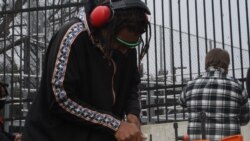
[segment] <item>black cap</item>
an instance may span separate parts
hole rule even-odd
[[[114,10],[119,9],[135,8],[140,8],[144,9],[147,14],[151,14],[149,9],[145,3],[140,0],[119,0],[121,1],[116,1],[112,2],[112,7]]]

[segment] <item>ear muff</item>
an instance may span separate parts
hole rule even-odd
[[[136,7],[137,8],[141,8],[145,10],[145,13],[150,14],[150,12],[148,8],[145,3],[144,3],[140,0],[122,0],[113,2],[110,0],[109,1],[109,3],[104,3],[104,5],[100,5],[94,8],[90,14],[90,21],[91,25],[95,28],[99,28],[103,26],[109,22],[111,20],[115,10],[120,9],[124,9]]]
[[[98,7],[94,8],[90,15],[90,22],[92,26],[96,28],[100,28],[101,27],[109,22],[111,18],[113,13],[112,12],[111,8],[108,6],[103,5],[99,6],[96,6]]]

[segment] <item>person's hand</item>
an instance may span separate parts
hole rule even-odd
[[[136,116],[132,114],[128,114],[127,117],[127,122],[136,124],[140,130],[140,128],[141,124],[137,116]]]
[[[117,141],[143,141],[142,134],[140,130],[136,124],[132,123],[125,122],[121,122],[120,126],[115,134],[115,139],[116,137]]]
[[[127,117],[127,122],[136,124],[139,129],[141,130],[141,123],[138,117],[132,114],[128,114]],[[143,141],[147,139],[147,138],[141,131],[141,136],[143,139]]]
[[[20,133],[16,134],[15,133],[15,137],[14,141],[21,141],[22,134],[18,134]]]

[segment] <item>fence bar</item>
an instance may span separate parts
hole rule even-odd
[[[222,40],[222,48],[225,49],[225,45],[224,32],[224,24],[223,11],[223,4],[222,0],[220,0],[220,14],[221,22],[221,26]]]
[[[164,81],[164,85],[167,85],[167,75],[166,71],[167,73],[166,62],[166,48],[165,33],[165,12],[162,12],[162,28],[163,26],[162,31],[163,31],[162,34],[163,34],[162,37],[163,38],[162,42],[163,46],[162,45],[163,49],[163,69]],[[165,3],[163,2],[166,0],[163,0],[161,1],[162,5],[161,10],[164,11],[164,7]],[[167,89],[164,89],[165,95],[164,93],[165,99],[166,102],[167,100],[167,92],[166,94]],[[168,115],[166,111],[165,113],[165,117],[166,115],[165,120],[167,121],[168,119]],[[165,104],[165,105],[165,109],[167,112],[168,108],[167,104]]]
[[[234,52],[233,43],[234,43],[233,38],[232,23],[232,19],[231,4],[231,0],[228,1],[229,12],[229,16],[230,22],[229,20],[230,30],[230,40],[231,44],[230,42],[231,48],[231,55],[234,56]],[[232,70],[234,70],[235,66],[234,68],[234,57],[230,57],[233,59],[231,59],[232,63]],[[235,76],[235,71],[233,71],[233,76],[234,78]]]
[[[216,28],[215,21],[215,16],[214,11],[215,13],[214,8],[215,4],[214,6],[214,0],[212,0],[212,14],[213,28],[213,35],[214,47],[212,48],[216,48],[216,30],[215,32]]]
[[[205,34],[204,32],[205,36],[205,44],[206,52],[208,52],[208,48],[207,41],[208,43],[207,38],[207,21],[206,8],[206,0],[203,0],[203,7],[204,21],[204,30]]]
[[[249,17],[248,4],[248,0],[245,0],[245,5],[246,13],[246,17],[247,31],[247,39],[248,47],[249,61],[250,59],[250,35],[249,31],[250,33],[249,22]]]
[[[200,49],[199,42],[199,26],[198,15],[197,4],[197,0],[195,0],[195,14],[196,28],[196,36],[197,50],[197,58],[198,64],[197,62],[198,68],[198,75],[200,75],[200,52],[199,47]]]
[[[187,0],[187,6],[186,4],[187,8],[187,20],[188,28],[187,26],[188,30],[188,35],[191,35],[190,34],[190,20],[189,5],[189,0]],[[193,76],[192,75],[192,65],[191,65],[192,63],[192,59],[193,58],[189,57],[189,67],[190,73],[189,71],[190,79],[191,81],[192,79]],[[188,37],[188,47],[189,51],[188,49],[189,52],[189,56],[192,56],[191,47],[191,40],[190,36],[189,36]]]
[[[241,19],[240,12],[239,1],[237,1],[237,6],[238,20],[238,25],[239,39],[240,54],[240,58],[241,70],[241,77],[243,78],[244,77],[243,70],[243,66],[242,51],[242,43],[241,38],[242,40],[241,35]]]

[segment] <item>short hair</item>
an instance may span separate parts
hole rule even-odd
[[[211,50],[206,54],[205,63],[205,69],[209,68],[210,66],[219,67],[225,69],[226,73],[228,71],[228,67],[230,63],[230,59],[229,54],[226,50],[219,48],[215,48]]]

